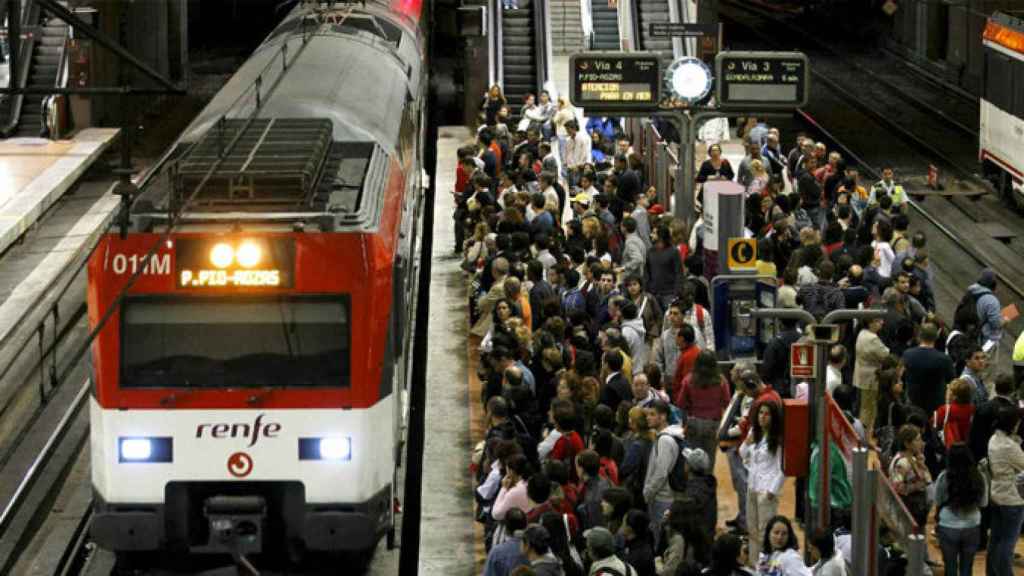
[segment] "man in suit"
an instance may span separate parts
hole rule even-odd
[[[603,363],[608,374],[600,393],[600,403],[606,405],[614,411],[618,409],[619,403],[632,400],[632,390],[630,384],[622,372],[624,361],[621,353],[617,350],[608,350],[603,356]]]

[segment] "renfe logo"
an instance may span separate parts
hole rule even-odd
[[[231,424],[223,423],[201,424],[197,426],[196,438],[204,438],[204,429],[208,430],[208,436],[216,439],[231,438],[251,438],[248,448],[254,446],[261,436],[268,438],[275,438],[282,428],[280,423],[261,423],[264,415],[260,413],[251,425],[247,423],[237,423]]]

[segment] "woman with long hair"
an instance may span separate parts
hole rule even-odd
[[[748,471],[747,501],[746,505],[748,532],[752,537],[750,543],[750,558],[754,560],[760,557],[762,541],[756,536],[765,534],[769,519],[776,516],[780,497],[785,479],[782,469],[782,452],[781,448],[782,428],[781,407],[773,402],[767,401],[758,405],[757,414],[751,414],[754,426],[739,450],[741,458]]]
[[[490,88],[484,98],[481,107],[484,117],[484,123],[488,126],[494,126],[497,122],[498,114],[501,109],[507,105],[507,101],[503,93],[500,85],[494,83]]]
[[[481,342],[480,347],[481,351],[487,353],[491,352],[493,348],[495,338],[500,336],[507,339],[507,342],[518,342],[516,335],[509,327],[509,321],[519,315],[518,309],[508,298],[501,298],[496,302],[492,311],[492,320],[491,327],[485,335]]]
[[[639,508],[643,508],[643,487],[646,475],[648,458],[656,436],[655,431],[649,428],[645,410],[638,405],[630,409],[628,418],[629,426],[629,432],[624,440],[626,447],[626,455],[619,469],[619,477],[621,485],[629,490]]]
[[[659,572],[660,576],[673,576],[680,565],[687,561],[706,564],[708,560],[708,553],[711,546],[711,527],[702,526],[702,517],[700,504],[690,497],[684,497],[675,501],[670,508],[666,525],[667,529],[668,543],[662,557],[661,568]]]
[[[835,536],[829,531],[823,530],[816,533],[810,540],[810,557],[815,563],[812,569],[813,576],[847,576],[847,568],[845,560],[841,552],[836,549]]]
[[[677,393],[676,404],[683,412],[685,416],[686,436],[693,446],[703,449],[710,459],[710,470],[713,474],[718,444],[718,429],[720,421],[731,400],[731,395],[728,381],[719,371],[716,353],[709,350],[703,350],[697,355],[692,372],[682,380],[682,385]]]
[[[882,367],[877,369],[876,374],[878,385],[878,396],[876,418],[874,425],[873,436],[878,447],[884,464],[888,464],[895,451],[895,440],[896,432],[906,423],[907,411],[908,407],[902,402],[903,390],[903,385],[895,356],[887,356],[882,363]]]
[[[946,403],[938,408],[933,415],[932,422],[932,428],[940,433],[947,450],[956,442],[968,442],[972,421],[976,409],[972,401],[974,389],[974,385],[965,378],[957,378],[950,382],[946,391]]]
[[[769,520],[763,534],[761,545],[764,551],[758,558],[758,576],[811,576],[811,570],[805,565],[801,554],[798,549],[798,542],[796,534],[790,521],[786,516],[776,515]]]
[[[936,530],[945,567],[945,574],[949,576],[971,576],[973,569],[974,557],[979,547],[981,532],[981,509],[988,505],[988,492],[985,480],[979,471],[969,448],[962,442],[956,442],[947,451],[946,468],[936,479],[935,497],[938,508],[938,520]]]
[[[570,550],[574,546],[569,531],[567,518],[556,512],[550,511],[541,515],[540,520],[541,525],[547,530],[550,537],[549,544],[551,553],[561,561],[563,571],[566,576],[584,576],[583,566],[575,561]]]
[[[889,476],[895,490],[919,526],[925,526],[930,508],[927,498],[927,488],[932,478],[925,461],[924,450],[925,442],[920,428],[912,424],[906,424],[899,429],[896,438],[896,444],[899,450],[893,458],[889,470]]]

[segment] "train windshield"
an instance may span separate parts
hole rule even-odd
[[[193,388],[297,387],[349,387],[350,311],[348,297],[289,297],[262,299],[215,298],[163,299],[138,298],[126,301],[121,312],[121,388],[181,387]]]

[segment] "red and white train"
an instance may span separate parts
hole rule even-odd
[[[983,167],[983,172],[1010,203],[1020,209],[1024,210],[1024,20],[998,12],[989,18],[982,36],[985,53],[984,82],[980,106],[979,156]]]
[[[270,35],[196,119],[143,182],[123,233],[107,234],[89,261],[88,315],[93,328],[114,308],[92,347],[91,449],[94,514],[91,531],[95,542],[128,558],[140,553],[262,555],[298,559],[312,552],[367,552],[395,531],[393,507],[404,415],[402,397],[410,367],[422,185],[421,155],[427,84],[420,0],[371,0],[364,5],[303,2]]]

